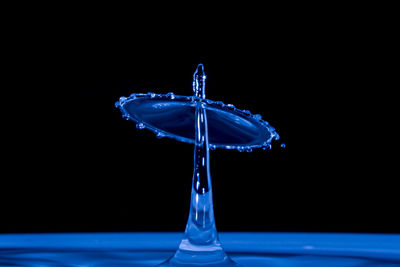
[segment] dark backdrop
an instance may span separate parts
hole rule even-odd
[[[325,20],[326,13],[310,16],[285,9],[278,12],[256,13],[247,17],[234,16],[215,21],[207,23],[209,17],[195,21],[164,16],[152,26],[142,20],[123,20],[116,24],[98,19],[73,24],[74,19],[67,16],[59,25],[46,20],[39,27],[41,31],[26,31],[26,43],[16,47],[13,54],[18,58],[12,84],[16,97],[6,100],[13,105],[7,114],[17,114],[6,131],[9,135],[4,139],[5,167],[1,180],[1,232],[160,231],[183,231],[187,220],[193,162],[193,145],[155,137],[148,130],[138,131],[133,123],[122,119],[114,104],[120,96],[127,96],[135,92],[150,92],[190,95],[193,71],[198,63],[203,63],[208,76],[206,90],[208,98],[234,104],[238,107],[260,114],[277,129],[281,138],[270,151],[255,151],[251,153],[223,150],[211,151],[211,170],[217,228],[222,231],[400,232],[399,219],[394,215],[398,202],[392,172],[395,160],[390,158],[377,120],[375,96],[368,93],[379,86],[381,75],[371,68],[375,58],[363,35],[369,24],[342,20],[335,15]],[[279,146],[282,142],[286,144],[285,150]]]

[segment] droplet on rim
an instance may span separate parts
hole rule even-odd
[[[136,126],[137,129],[144,129],[145,127],[146,126],[142,123],[138,123]]]
[[[271,146],[272,148],[271,144],[267,143],[268,144],[264,144],[262,148],[264,150],[271,150]]]
[[[240,152],[244,152],[245,151],[244,147],[239,147],[236,149]]]
[[[149,92],[146,94],[150,96],[150,98],[154,98],[156,95],[156,94],[152,92]]]
[[[171,92],[169,92],[168,94],[167,92],[167,97],[171,99],[175,99],[175,94]]]
[[[262,118],[263,117],[259,114],[255,114],[253,117],[258,120],[261,120]]]
[[[215,150],[216,149],[216,145],[210,144],[209,145],[209,149],[211,150]]]
[[[123,105],[126,101],[127,98],[125,97],[120,97],[119,100],[119,105]]]
[[[165,134],[161,132],[158,132],[156,135],[157,138],[161,138],[165,137]]]

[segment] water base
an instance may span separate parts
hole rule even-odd
[[[227,254],[223,250],[215,251],[193,251],[178,249],[174,256],[169,259],[165,262],[156,266],[188,266],[186,267],[193,266],[204,266],[215,267],[219,266],[224,267],[243,267],[231,260]]]

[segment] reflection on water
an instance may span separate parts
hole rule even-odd
[[[173,250],[158,251],[120,250],[112,250],[98,249],[94,250],[56,249],[36,249],[32,248],[26,249],[3,249],[0,250],[0,266],[29,266],[42,267],[59,266],[90,267],[105,266],[109,267],[114,266],[154,266],[164,261],[173,254]],[[266,254],[244,253],[229,253],[232,259],[243,266],[249,267],[253,266],[290,267],[389,267],[400,267],[400,260],[392,259],[374,259],[351,257],[344,257],[309,255],[283,254]]]

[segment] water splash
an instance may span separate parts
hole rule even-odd
[[[220,266],[239,266],[226,255],[222,248],[215,225],[212,194],[212,188],[210,172],[210,151],[218,148],[235,149],[241,152],[251,152],[255,149],[260,148],[264,150],[271,150],[271,141],[279,139],[279,135],[269,123],[263,120],[260,114],[253,114],[247,110],[241,110],[230,104],[224,104],[223,102],[206,99],[205,86],[206,77],[203,64],[199,64],[193,75],[193,96],[179,96],[171,92],[166,94],[158,94],[151,92],[144,94],[132,94],[128,97],[121,97],[115,105],[120,108],[124,118],[135,121],[138,129],[148,129],[154,132],[157,138],[169,137],[185,142],[194,143],[194,164],[192,182],[190,210],[184,236],[174,256],[160,266],[181,266],[192,263],[211,263]],[[235,125],[231,130],[241,134],[242,142],[223,144],[209,142],[209,129],[208,116],[214,120],[214,128],[217,124],[217,133],[219,128],[229,128],[229,123]],[[194,128],[194,137],[183,135],[181,126],[187,121],[191,122],[190,126]],[[194,119],[193,123],[186,115],[194,110]],[[234,140],[233,132],[225,132],[226,137]],[[164,126],[172,117],[177,121],[171,125]],[[142,118],[139,113],[143,110],[148,110]],[[186,113],[180,114],[179,111],[183,106]],[[171,130],[181,131],[180,135],[175,133]],[[154,119],[161,116],[166,116],[160,120]]]
[[[139,124],[138,129],[146,129],[150,130],[156,134],[156,137],[161,131],[165,136],[182,142],[186,142],[194,144],[194,138],[186,138],[172,132],[162,131],[156,126],[147,123],[141,119],[134,116],[128,110],[129,106],[134,103],[144,101],[150,99],[153,101],[173,101],[173,103],[184,103],[188,106],[195,106],[195,103],[199,102],[203,103],[205,108],[208,110],[212,110],[217,109],[223,111],[230,112],[236,116],[246,119],[250,123],[261,125],[268,134],[264,138],[262,143],[255,143],[248,145],[236,144],[232,143],[226,144],[222,144],[209,143],[209,147],[211,150],[223,148],[224,149],[231,149],[241,151],[260,149],[265,149],[265,143],[272,144],[272,142],[280,139],[279,135],[274,128],[268,122],[263,120],[261,114],[251,114],[251,112],[247,110],[241,110],[231,104],[224,104],[223,102],[206,99],[196,96],[188,96],[176,95],[171,92],[166,94],[158,94],[151,92],[147,93],[136,93],[132,94],[128,97],[121,97],[114,105],[121,110],[123,118],[131,120]]]

